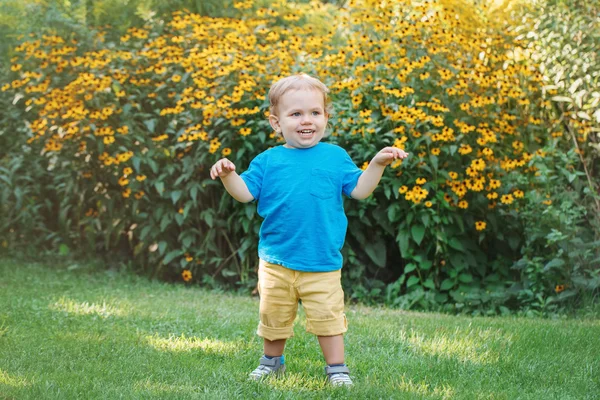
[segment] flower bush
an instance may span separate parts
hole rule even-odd
[[[411,157],[388,168],[375,194],[363,202],[346,202],[349,225],[344,268],[351,295],[362,300],[377,299],[393,305],[500,311],[525,302],[509,289],[524,277],[518,268],[529,227],[522,227],[521,211],[543,213],[549,208],[550,182],[557,173],[548,161],[570,145],[550,99],[555,89],[543,90],[543,78],[534,61],[522,54],[523,43],[506,31],[468,30],[457,11],[434,2],[412,7],[409,2],[351,1],[342,9],[319,3],[298,4],[278,1],[265,8],[250,0],[236,3],[240,18],[210,18],[183,11],[175,12],[170,20],[130,29],[121,37],[112,37],[110,30],[101,30],[92,49],[79,47],[76,38],[51,35],[27,38],[15,50],[10,81],[2,84],[3,99],[14,104],[10,124],[27,123],[14,141],[23,146],[39,173],[27,186],[30,207],[37,207],[43,221],[20,227],[18,212],[2,226],[4,241],[16,242],[19,234],[47,233],[42,241],[100,253],[120,253],[133,258],[137,267],[157,276],[212,283],[223,280],[244,285],[252,283],[260,221],[254,204],[238,204],[227,195],[219,182],[209,180],[208,169],[219,158],[227,156],[243,171],[256,154],[281,142],[268,125],[267,89],[274,80],[292,73],[305,72],[321,78],[331,89],[335,112],[330,120],[331,141],[347,149],[356,163],[364,168],[378,149],[389,144],[411,152]],[[547,275],[531,293],[546,298],[554,294],[557,277]],[[7,190],[2,211],[14,206],[18,194]],[[579,126],[575,134],[585,139],[591,126]]]

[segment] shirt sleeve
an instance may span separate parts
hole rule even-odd
[[[263,152],[254,158],[251,162],[247,170],[240,175],[240,176],[246,184],[248,189],[254,198],[254,201],[257,201],[260,197],[262,186],[264,174],[265,165],[265,157]]]
[[[341,167],[342,181],[342,191],[346,196],[350,197],[351,192],[356,188],[359,178],[363,171],[356,166],[348,154],[344,150],[344,154]]]

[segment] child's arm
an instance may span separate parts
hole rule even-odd
[[[350,194],[352,198],[360,200],[368,197],[374,190],[378,184],[387,165],[397,158],[404,159],[409,155],[402,150],[394,147],[386,147],[377,153],[365,171],[360,176],[356,187]]]
[[[255,200],[243,179],[235,172],[235,165],[230,161],[225,158],[220,160],[211,167],[210,175],[213,180],[220,177],[228,193],[235,199],[240,202],[245,203]]]

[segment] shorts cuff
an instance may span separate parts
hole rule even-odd
[[[347,330],[347,320],[345,314],[340,317],[322,320],[307,319],[307,324],[306,331],[314,334],[318,336],[334,336],[345,333]]]
[[[276,327],[269,327],[265,325],[260,322],[257,331],[257,335],[263,338],[271,341],[283,339],[287,339],[294,336],[293,333],[293,326],[274,328]]]

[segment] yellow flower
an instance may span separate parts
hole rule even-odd
[[[433,155],[437,155],[436,156],[440,154],[441,150],[439,148],[435,148],[431,150],[431,152]]]
[[[449,172],[449,174],[450,178],[454,180],[458,178],[458,173],[454,172],[450,171],[452,172]]]
[[[122,196],[125,198],[129,198],[129,197],[131,193],[131,190],[132,189],[128,188],[126,189],[122,192]]]
[[[514,196],[517,198],[523,198],[524,196],[524,192],[520,190],[517,190],[514,192]]]
[[[246,136],[250,134],[252,130],[250,129],[252,128],[241,128],[239,131],[239,132],[242,136]]]
[[[231,149],[229,148],[224,148],[222,151],[222,155],[226,157],[227,156],[231,154]]]
[[[431,201],[427,201],[426,203],[425,201],[425,206],[429,208],[430,207],[432,206],[432,202]]]
[[[125,175],[129,175],[133,172],[132,168],[128,167],[126,167],[125,169],[124,167],[123,174]]]
[[[475,225],[476,225],[476,229],[479,231],[485,230],[486,228],[486,222],[482,221],[477,221]]]
[[[408,191],[408,187],[407,186],[403,186],[399,188],[399,193],[402,194],[406,193]]]
[[[501,202],[504,204],[512,204],[514,200],[513,196],[510,194],[506,194],[508,195],[503,195],[501,198]]]
[[[137,200],[138,198],[138,200],[142,198],[145,194],[145,192],[144,191],[140,191],[138,192],[134,195]]]
[[[185,282],[189,282],[192,278],[192,274],[190,270],[184,270],[182,273],[182,277]]]
[[[491,179],[489,183],[490,188],[492,189],[496,189],[500,187],[501,186],[501,182],[502,181],[498,180]]]
[[[129,180],[124,177],[121,177],[118,182],[120,186],[126,186],[129,182]]]
[[[468,207],[468,202],[465,200],[463,200],[458,203],[458,207],[462,208],[463,209],[469,208]]]
[[[479,158],[472,161],[471,166],[474,170],[483,171],[485,168],[486,164],[483,160]]]
[[[138,175],[137,177],[136,175],[136,180],[140,182],[144,181],[147,177],[144,175]]]
[[[464,144],[462,144],[459,150],[458,150],[460,154],[464,155],[468,154],[472,152],[472,148],[468,145]]]
[[[416,180],[416,184],[418,185],[422,185],[426,183],[428,181],[424,178],[419,178]]]

